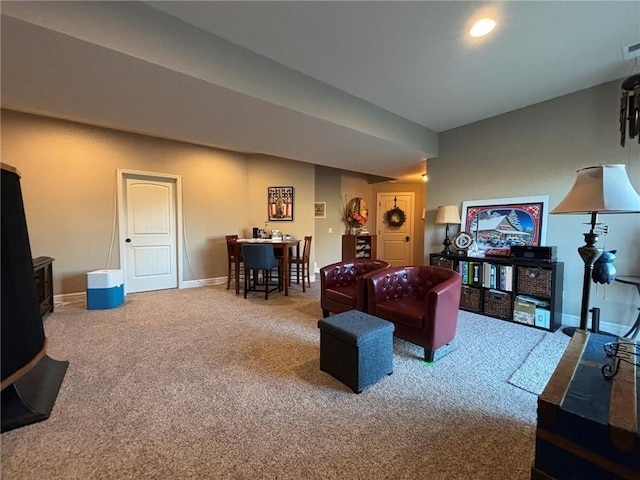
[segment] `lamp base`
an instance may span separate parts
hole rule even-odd
[[[444,241],[443,242],[444,249],[443,249],[442,253],[447,255],[451,254],[451,248],[450,250],[451,241],[449,237],[449,224],[446,224],[445,237]]]
[[[573,337],[576,331],[581,329],[578,327],[566,327],[562,329],[563,334],[564,334],[570,337]],[[620,336],[607,332],[598,330],[596,331],[595,332],[592,328],[589,332],[618,338]]]

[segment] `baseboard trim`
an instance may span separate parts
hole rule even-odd
[[[184,281],[181,284],[178,288],[183,289],[190,288],[194,288],[206,286],[212,286],[226,284],[227,278],[226,276],[222,277],[203,279]],[[86,302],[86,292],[76,292],[74,293],[62,294],[54,295],[54,305],[60,305],[68,303],[82,302]]]
[[[183,281],[180,288],[195,288],[205,286],[213,286],[217,285],[226,284],[227,280],[227,276],[221,277]]]
[[[54,295],[54,305],[60,305],[70,303],[82,302],[86,302],[86,292],[78,292],[74,293]]]
[[[609,333],[621,337],[629,330],[630,326],[622,326],[618,324],[601,320],[600,322],[599,329],[600,331]],[[578,327],[580,324],[580,317],[576,315],[571,315],[563,314],[562,319],[562,327]],[[592,326],[591,325],[591,317],[589,317],[588,327]]]

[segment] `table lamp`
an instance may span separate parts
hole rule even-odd
[[[640,197],[631,184],[627,175],[624,165],[598,165],[577,170],[577,176],[573,187],[563,200],[550,212],[554,214],[590,214],[591,218],[590,223],[591,227],[589,233],[584,233],[585,245],[578,248],[578,252],[584,263],[584,270],[580,324],[579,329],[587,330],[591,280],[594,263],[602,253],[602,249],[595,247],[599,237],[594,230],[597,223],[597,217],[599,213],[640,213]],[[572,336],[575,331],[575,327],[569,327],[562,330],[568,335]]]
[[[451,241],[449,237],[449,224],[461,224],[461,221],[457,205],[447,205],[445,206],[439,206],[437,212],[435,222],[437,224],[446,224],[445,237],[443,242],[444,248],[442,252],[444,254],[449,254],[451,253],[450,249]]]

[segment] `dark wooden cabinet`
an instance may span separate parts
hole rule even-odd
[[[377,235],[343,235],[342,240],[342,261],[345,262],[363,259],[377,259]]]
[[[508,257],[468,257],[463,255],[438,253],[430,255],[430,264],[440,266],[454,270],[461,274],[463,281],[460,305],[461,309],[550,331],[556,331],[561,325],[563,291],[564,264],[560,262],[546,262],[526,260],[513,260]]]
[[[54,260],[52,257],[41,256],[33,259],[34,274],[36,282],[36,286],[41,315],[43,318],[54,310],[53,286],[52,273],[52,264]]]

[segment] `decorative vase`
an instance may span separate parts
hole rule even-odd
[[[616,274],[616,269],[613,263],[616,257],[615,254],[618,250],[604,251],[594,264],[592,274],[592,278],[594,282],[602,284],[611,284],[615,280]]]

